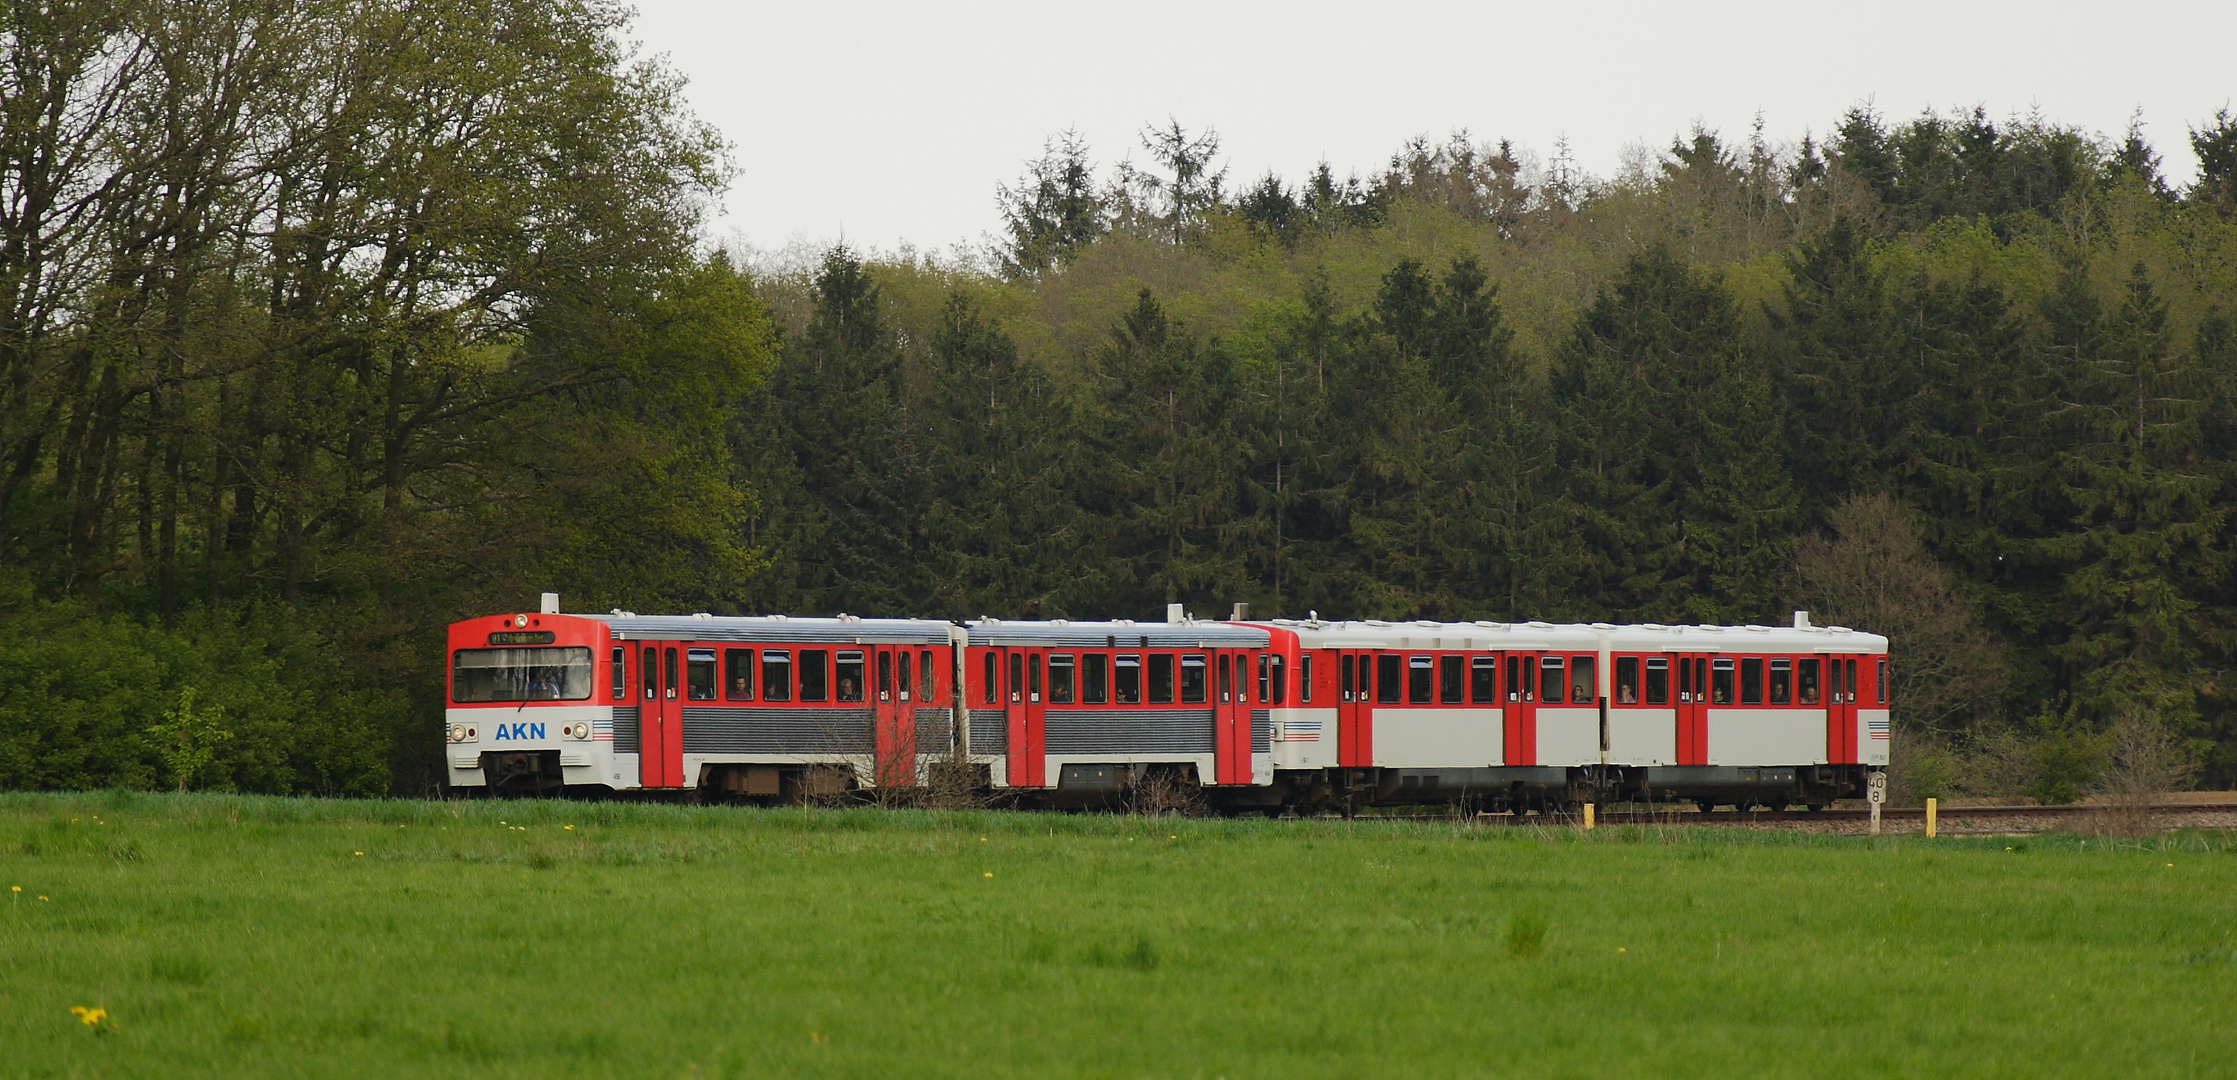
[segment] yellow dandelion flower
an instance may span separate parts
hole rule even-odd
[[[41,895],[37,898],[43,902],[49,902],[49,897],[45,895]]]
[[[71,1013],[79,1018],[82,1023],[87,1026],[97,1026],[107,1018],[106,1010],[98,1007],[89,1008],[81,1006],[71,1008]]]
[[[16,886],[11,887],[13,893],[21,893],[22,891],[20,884]]]
[[[991,872],[986,872],[983,876],[987,878],[991,878],[995,875]]]
[[[364,852],[362,851],[355,851],[352,853],[356,856],[363,856]]]

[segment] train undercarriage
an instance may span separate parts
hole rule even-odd
[[[668,792],[619,793],[604,787],[560,784],[557,763],[530,753],[489,757],[487,794],[518,797],[627,795],[766,805],[899,801],[931,801],[1033,809],[1084,810],[1166,810],[1182,813],[1352,814],[1372,808],[1454,806],[1493,812],[1561,812],[1589,803],[1751,808],[1826,807],[1840,799],[1863,798],[1873,765],[1752,766],[1525,766],[1458,768],[1342,768],[1276,771],[1271,786],[1206,786],[1191,763],[1066,764],[1059,769],[1052,787],[1031,789],[994,788],[984,765],[935,761],[927,771],[926,788],[879,791],[861,783],[855,770],[845,765],[727,765],[706,767],[697,786]]]

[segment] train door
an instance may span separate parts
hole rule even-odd
[[[674,788],[684,786],[681,763],[683,650],[686,643],[671,641],[648,641],[639,644],[640,722],[640,786],[647,788]]]
[[[1506,694],[1503,712],[1503,764],[1511,766],[1527,766],[1537,764],[1536,745],[1539,672],[1541,655],[1533,652],[1508,652],[1503,655]]]
[[[875,688],[872,698],[877,782],[882,787],[908,787],[916,784],[916,760],[911,686],[910,651],[907,647],[878,646],[871,649],[869,680]]]
[[[1708,713],[1710,674],[1710,658],[1705,654],[1670,654],[1676,684],[1675,711],[1677,764],[1683,765],[1706,765],[1708,761]]]
[[[1343,767],[1368,767],[1372,765],[1372,716],[1376,653],[1370,650],[1344,649],[1338,656],[1339,673],[1338,720],[1339,765]]]
[[[1827,761],[1833,764],[1855,764],[1858,760],[1858,657],[1851,655],[1830,655],[1826,657],[1825,695],[1827,714]]]
[[[1249,784],[1253,779],[1251,698],[1249,689],[1254,655],[1248,650],[1219,650],[1214,654],[1213,689],[1216,761],[1216,784]]]
[[[1008,734],[1008,784],[1014,787],[1038,787],[1047,786],[1044,688],[1046,649],[1004,646],[999,652]]]

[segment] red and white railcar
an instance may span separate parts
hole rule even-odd
[[[1888,740],[1886,638],[1838,627],[1815,627],[1799,614],[1793,627],[1498,623],[1272,621],[1269,628],[1294,634],[1299,653],[1286,661],[1300,676],[1292,704],[1271,711],[1276,777],[1295,782],[1328,780],[1330,797],[1357,804],[1475,799],[1498,804],[1687,798],[1706,803],[1823,803],[1862,792],[1870,769],[1886,765]]]
[[[943,621],[902,619],[670,616],[560,614],[547,593],[546,611],[495,616],[457,622],[449,628],[448,781],[453,787],[543,792],[570,786],[657,790],[707,789],[766,796],[804,793],[800,786],[846,775],[867,783],[913,783],[920,760],[947,753],[963,630]]]
[[[1179,617],[1167,623],[980,620],[968,623],[964,681],[970,755],[997,789],[1048,789],[1061,801],[1104,799],[1144,780],[1155,770],[1214,789],[1267,788],[1274,778],[1268,709],[1283,691],[1283,655],[1269,648],[1275,637],[1290,638],[1286,631]]]

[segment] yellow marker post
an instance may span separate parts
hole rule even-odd
[[[1937,800],[1931,797],[1926,799],[1925,808],[1925,837],[1934,838],[1937,832]]]
[[[1595,805],[1587,802],[1583,807],[1583,828],[1588,831],[1592,830],[1596,827],[1595,822]]]

